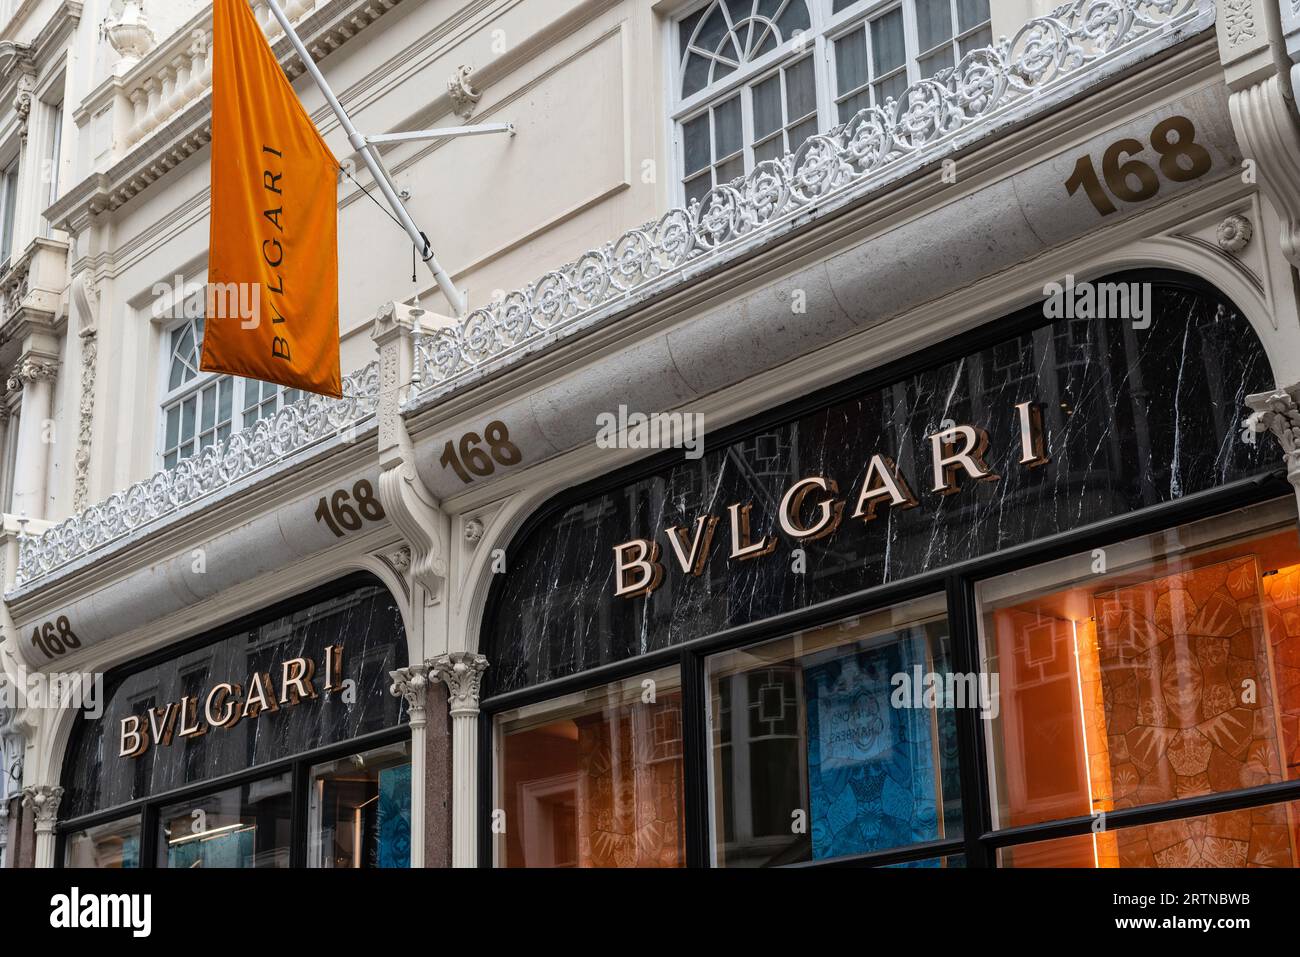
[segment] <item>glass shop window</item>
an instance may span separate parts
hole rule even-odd
[[[309,866],[321,868],[406,868],[410,866],[411,826],[411,767],[408,741],[312,767],[309,815]]]
[[[500,714],[496,720],[497,806],[506,809],[507,829],[496,840],[497,865],[514,867],[684,867],[682,731],[680,678],[675,670],[666,670]]]
[[[950,666],[950,640],[943,597],[938,596],[710,658],[707,665],[710,810],[713,817],[713,863],[719,867],[770,866],[881,852],[923,842],[962,836],[956,733],[956,688]]]
[[[163,807],[159,815],[158,867],[175,868],[286,868],[290,866],[292,794],[292,776],[288,772],[241,786]]]
[[[1223,812],[1093,834],[1077,835],[1001,849],[997,855],[1001,867],[1186,868],[1298,867],[1295,843],[1300,815],[1300,803],[1292,802]]]
[[[140,850],[141,816],[136,814],[126,818],[94,826],[69,834],[66,840],[66,866],[77,868],[131,869],[140,867],[139,854]]]
[[[987,725],[994,827],[1003,828],[1233,791],[1297,778],[1300,765],[1300,554],[1293,503],[1288,499],[1003,576],[978,586],[983,667],[999,679],[1000,701],[997,718]],[[1182,853],[1208,854],[1202,825],[1192,821],[1129,829],[1021,848],[1003,856],[1017,864],[1067,862],[1080,866],[1123,866],[1182,861]],[[1271,817],[1259,811],[1214,816],[1242,845],[1231,852],[1251,855],[1257,828],[1283,826],[1298,839],[1291,810],[1283,808]],[[1197,832],[1200,845],[1161,857],[1156,847],[1170,829]]]

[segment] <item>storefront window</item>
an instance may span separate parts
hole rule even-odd
[[[139,867],[141,816],[137,814],[120,820],[94,826],[67,835],[67,866],[79,868],[130,869]]]
[[[505,830],[496,840],[497,863],[505,866],[596,867],[678,867],[684,865],[681,691],[676,671],[662,671],[499,715],[496,726],[498,807],[505,809]]]
[[[158,867],[171,868],[284,868],[289,866],[291,831],[292,786],[291,775],[286,773],[162,808],[159,815]]]
[[[1044,841],[1003,849],[998,853],[1000,867],[1168,868],[1231,868],[1254,867],[1295,868],[1298,864],[1295,840],[1300,819],[1300,802],[1236,810],[1147,825]]]
[[[315,766],[311,773],[309,832],[311,836],[310,866],[324,868],[406,868],[410,866],[411,830],[411,768],[408,742],[401,743]]]
[[[715,866],[767,866],[871,853],[961,835],[955,711],[944,690],[952,685],[949,634],[942,595],[757,646],[714,656],[708,660],[710,780]]]
[[[1300,543],[1296,536],[1294,503],[1284,500],[1004,576],[980,585],[981,639],[986,671],[1000,678],[1001,714],[987,726],[995,827],[1008,827],[1233,791],[1295,778],[1300,764]],[[1121,863],[1134,859],[1122,833],[1097,837],[1097,859],[1117,855]]]
[[[404,699],[391,693],[392,672],[407,664],[406,630],[394,596],[374,576],[358,573],[176,647],[170,654],[108,674],[101,718],[77,717],[63,770],[62,859],[67,866],[218,867],[409,867],[411,846],[409,733],[404,722]],[[102,825],[127,805],[145,810],[128,819]]]

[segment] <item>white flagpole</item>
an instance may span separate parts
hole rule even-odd
[[[432,273],[440,289],[449,301],[457,317],[463,317],[467,310],[465,296],[455,285],[437,260],[427,238],[414,223],[398,195],[390,178],[379,159],[371,153],[371,141],[358,132],[292,25],[276,0],[267,0],[270,10],[283,29],[302,62],[334,112],[347,135],[350,145],[359,153],[396,216]],[[432,131],[427,135],[419,138],[433,138],[438,131]],[[376,137],[379,142],[394,140]],[[483,132],[498,132],[494,129]],[[501,131],[514,132],[510,129]]]

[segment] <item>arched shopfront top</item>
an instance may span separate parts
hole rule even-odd
[[[407,665],[407,642],[401,612],[392,594],[374,575],[355,574],[121,668],[107,675],[101,718],[77,717],[63,765],[61,819],[81,818],[331,746],[399,727],[404,700],[389,693],[390,672]]]
[[[697,459],[672,451],[550,501],[527,522],[510,550],[507,573],[495,581],[485,615],[482,648],[492,664],[484,690],[488,696],[522,689],[879,585],[934,571],[1276,470],[1275,450],[1240,441],[1245,396],[1275,385],[1265,352],[1249,322],[1226,296],[1195,277],[1165,270],[1141,270],[1103,277],[946,344],[707,438],[707,451]],[[796,482],[816,476],[834,481],[844,511],[832,534],[796,541],[777,525],[782,499]],[[996,481],[958,480],[954,494],[935,493],[933,435],[954,425],[968,425],[989,437],[985,460]],[[662,577],[647,595],[617,598],[615,547],[638,539],[657,544]],[[875,458],[896,465],[915,507],[888,507],[882,500],[872,521],[852,517]],[[773,538],[774,551],[748,560],[733,560],[732,505],[749,508],[750,542]],[[680,526],[685,552],[696,538],[709,543],[697,575],[683,570],[665,530]],[[802,527],[815,525],[823,493],[814,488],[795,509]],[[1042,462],[1024,462],[1033,444],[1021,432],[1041,415]]]

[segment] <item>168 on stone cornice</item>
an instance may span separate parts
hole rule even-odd
[[[828,537],[839,530],[848,501],[840,497],[835,479],[817,475],[801,478],[787,488],[777,510],[777,525],[796,545]],[[986,463],[990,435],[982,428],[959,423],[929,436],[933,492],[944,497],[961,492],[960,478],[991,483],[1001,478]],[[851,517],[868,523],[878,517],[881,506],[911,509],[920,504],[906,475],[892,458],[876,452],[868,462]],[[659,542],[652,539],[634,539],[614,546],[615,597],[631,598],[649,595],[661,585],[666,571]],[[692,527],[673,526],[664,532],[680,572],[697,577],[703,574],[720,517],[708,514],[696,517]],[[730,560],[749,561],[772,553],[779,544],[776,534],[754,541],[751,528],[751,504],[731,503],[727,508],[730,525]],[[1041,405],[1031,400],[1017,404],[1021,466],[1037,469],[1049,463]],[[812,520],[807,522],[805,504],[817,494]]]

